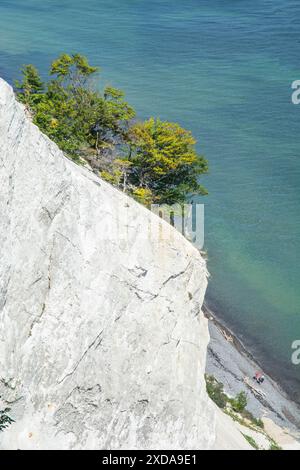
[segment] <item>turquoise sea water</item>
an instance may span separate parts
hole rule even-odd
[[[300,367],[291,363],[291,343],[300,337],[300,235],[300,191],[300,107],[291,103],[291,83],[300,77],[300,0],[151,0],[42,0],[0,0],[0,75],[11,82],[23,63],[36,63],[44,73],[49,62],[62,51],[79,51],[89,56],[92,62],[102,67],[102,84],[110,83],[123,89],[141,117],[157,115],[164,119],[177,121],[191,129],[199,141],[199,149],[210,160],[210,173],[203,181],[211,194],[204,200],[206,207],[206,240],[211,278],[207,299],[224,321],[240,335],[245,344],[263,364],[300,402]]]

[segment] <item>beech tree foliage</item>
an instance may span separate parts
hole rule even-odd
[[[108,85],[102,92],[98,89],[100,69],[89,64],[87,58],[79,54],[63,54],[51,63],[48,81],[43,81],[36,67],[30,64],[21,69],[22,80],[15,83],[18,98],[30,112],[36,125],[46,134],[71,158],[79,163],[88,163],[100,176],[146,205],[153,203],[163,204],[183,203],[189,193],[206,194],[206,190],[199,182],[199,177],[208,171],[207,161],[197,153],[195,140],[191,133],[175,123],[167,122],[152,118],[144,122],[137,121],[134,108],[128,104],[122,91]]]

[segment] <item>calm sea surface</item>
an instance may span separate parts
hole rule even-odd
[[[219,315],[241,338],[255,356],[300,401],[300,367],[291,363],[291,343],[300,337],[300,191],[300,106],[291,104],[291,83],[300,77],[300,0],[151,0],[42,0],[0,0],[0,75],[11,82],[23,63],[36,63],[45,74],[49,62],[63,51],[85,53],[93,63],[102,66],[102,85],[110,83],[125,90],[129,101],[135,106],[141,118],[157,115],[164,119],[177,121],[193,131],[199,142],[199,149],[210,161],[210,174],[202,180],[211,194],[204,200],[206,207],[206,247],[208,251],[211,276],[208,299]]]

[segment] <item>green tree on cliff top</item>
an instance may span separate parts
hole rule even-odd
[[[207,172],[207,161],[196,152],[196,142],[191,133],[176,124],[152,118],[144,122],[134,122],[135,110],[125,101],[124,92],[108,85],[101,94],[97,87],[99,68],[90,65],[86,57],[79,54],[62,54],[51,64],[48,82],[43,82],[37,69],[32,65],[25,65],[22,70],[22,82],[16,82],[17,95],[19,99],[31,111],[34,123],[46,134],[69,156],[77,162],[88,162],[94,171],[111,183],[128,193],[144,204],[159,203],[170,204],[184,202],[188,193],[206,194],[206,190],[199,183],[199,176]]]

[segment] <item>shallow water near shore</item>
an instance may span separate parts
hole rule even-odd
[[[93,64],[102,66],[101,86],[110,83],[125,90],[129,101],[135,106],[140,117],[157,115],[164,119],[173,120],[192,130],[199,141],[199,151],[206,155],[210,163],[210,174],[202,180],[211,195],[199,201],[205,203],[206,241],[211,277],[207,298],[209,303],[271,374],[300,402],[300,365],[292,365],[292,341],[300,338],[300,212],[299,208],[300,158],[300,106],[293,105],[291,99],[291,83],[300,78],[300,3],[296,0],[254,0],[250,2],[225,2],[221,0],[154,0],[150,3],[143,0],[43,0],[1,0],[0,5],[0,75],[11,83],[23,63],[36,63],[44,74],[49,62],[63,51],[78,51],[87,55]]]

